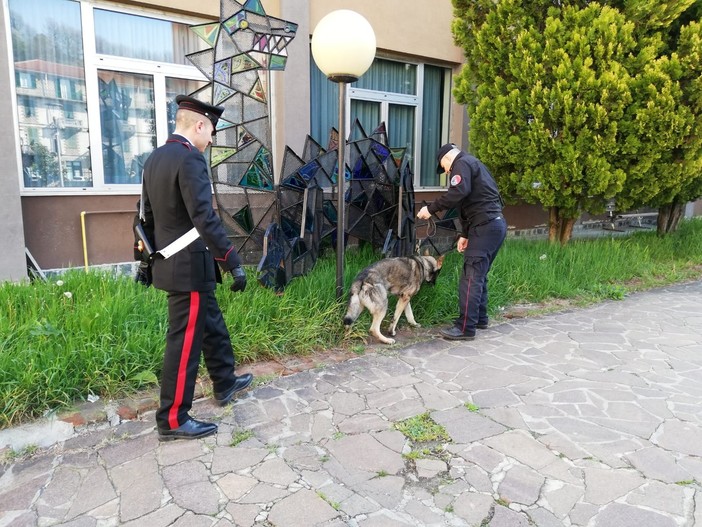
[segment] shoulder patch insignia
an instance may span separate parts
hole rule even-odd
[[[451,178],[450,183],[451,186],[456,186],[460,184],[462,180],[461,176],[457,174]]]

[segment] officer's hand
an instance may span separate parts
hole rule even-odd
[[[426,220],[430,218],[432,214],[428,211],[428,207],[427,206],[423,206],[417,214],[418,219]]]
[[[234,282],[229,289],[233,292],[244,291],[246,287],[247,280],[246,275],[243,269],[239,265],[231,270]]]
[[[468,246],[468,239],[464,237],[459,237],[458,241],[457,242],[457,250],[459,253],[463,253]]]
[[[141,261],[138,266],[135,278],[135,281],[147,287],[152,284],[152,278],[151,265],[147,262]]]

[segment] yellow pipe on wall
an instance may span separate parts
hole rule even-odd
[[[85,221],[86,211],[82,211],[80,214],[81,220],[82,242],[84,260],[84,264],[86,273],[88,272],[89,267],[88,263],[87,242]]]
[[[135,211],[125,210],[107,210],[103,211],[83,211],[80,213],[81,221],[82,243],[85,270],[87,273],[89,269],[88,252],[86,226],[85,217],[89,214],[117,214],[132,213]]]

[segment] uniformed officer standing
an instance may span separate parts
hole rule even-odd
[[[229,334],[215,296],[216,283],[221,281],[221,275],[216,263],[234,276],[232,291],[244,291],[247,278],[241,266],[241,261],[212,205],[211,185],[203,153],[210,144],[215,133],[217,121],[225,108],[210,105],[191,97],[179,95],[175,130],[164,145],[154,150],[145,164],[143,178],[144,227],[149,234],[156,251],[163,250],[195,227],[199,237],[168,258],[160,257],[157,252],[152,264],[153,286],[168,293],[168,310],[169,324],[161,379],[160,406],[155,416],[160,440],[193,439],[207,436],[217,432],[217,424],[195,420],[190,415],[201,352],[213,385],[215,399],[221,406],[230,402],[234,394],[250,385],[253,377],[250,373],[236,377],[234,356]]]
[[[502,200],[496,183],[489,171],[481,161],[450,143],[442,146],[438,154],[438,172],[446,171],[450,177],[450,186],[447,192],[429,205],[421,208],[416,217],[427,220],[438,211],[459,207],[462,226],[462,233],[457,242],[457,250],[464,254],[464,265],[459,281],[459,315],[452,326],[440,331],[442,337],[453,340],[473,340],[477,329],[486,329],[488,325],[488,283],[487,276],[494,259],[506,236],[506,223],[502,215]]]

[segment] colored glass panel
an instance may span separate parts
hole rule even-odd
[[[211,146],[211,166],[215,167],[230,158],[238,152],[237,148],[229,147]]]
[[[257,79],[249,94],[251,97],[262,102],[266,102],[266,94],[264,90],[260,79]]]
[[[255,69],[260,65],[247,54],[241,54],[231,58],[231,70],[233,74]]]
[[[227,60],[215,63],[214,68],[214,80],[221,83],[225,84],[229,84],[230,77],[231,73],[231,60],[227,59]]]
[[[220,23],[214,23],[212,24],[205,24],[197,26],[192,26],[191,30],[208,44],[211,46],[214,46],[217,40],[220,28]]]
[[[234,220],[246,233],[250,234],[254,229],[254,223],[252,215],[250,206],[248,204],[231,216]]]
[[[235,94],[235,90],[232,89],[228,86],[223,85],[219,83],[215,83],[214,88],[213,105],[219,105]]]
[[[239,11],[238,13],[223,22],[224,27],[230,35],[239,30],[240,29],[247,29],[249,25],[247,19],[245,11]]]
[[[266,15],[266,13],[260,1],[261,0],[247,0],[244,5],[244,9],[257,13],[261,15]]]

